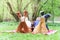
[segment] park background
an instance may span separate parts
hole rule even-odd
[[[0,0],[0,31],[11,30],[12,30],[16,29],[19,23],[19,19],[18,19],[16,14],[19,10],[23,15],[23,11],[26,10],[27,10],[29,14],[29,19],[32,20],[33,20],[37,17],[41,15],[39,14],[41,10],[44,10],[45,13],[50,13],[51,15],[51,17],[48,22],[49,28],[54,30],[58,30],[58,32],[54,34],[50,35],[34,34],[36,35],[34,35],[30,33],[26,34],[16,33],[0,33],[0,40],[60,40],[60,0]]]

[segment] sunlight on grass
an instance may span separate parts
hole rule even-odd
[[[28,34],[20,33],[0,33],[0,40],[60,40],[60,27],[58,26],[53,25],[49,25],[50,30],[51,29],[58,30],[58,32],[54,34],[50,35],[37,34],[27,33]],[[0,23],[0,31],[8,30],[12,30],[16,29],[19,23],[15,22],[2,22],[4,23]],[[58,25],[58,24],[57,23],[57,25]]]

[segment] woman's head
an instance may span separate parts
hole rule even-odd
[[[28,16],[28,12],[25,10],[24,9],[24,14],[23,15],[27,17]]]

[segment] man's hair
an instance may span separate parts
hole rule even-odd
[[[51,16],[50,14],[46,14],[45,17],[46,18],[52,17]]]
[[[44,11],[40,11],[41,16],[43,16],[45,14]]]

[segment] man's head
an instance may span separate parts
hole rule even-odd
[[[46,19],[52,16],[50,15],[52,14],[45,14],[44,16]]]
[[[52,17],[51,16],[51,14],[45,14],[43,17],[45,18],[45,22],[47,22],[48,18]]]

